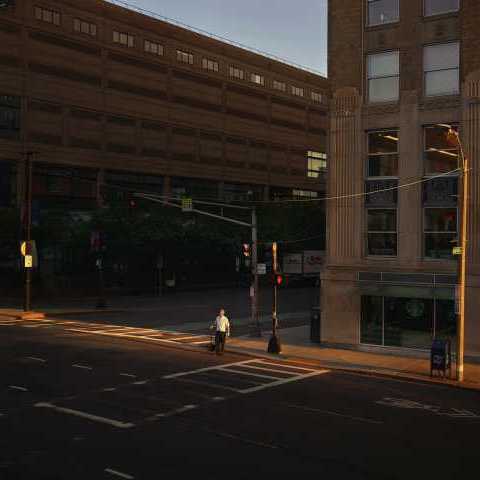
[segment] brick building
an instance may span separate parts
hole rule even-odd
[[[323,77],[178,26],[99,0],[17,0],[0,3],[0,165],[3,206],[21,203],[23,196],[22,151],[34,151],[34,199],[41,209],[60,202],[72,210],[92,210],[101,203],[101,185],[115,184],[160,194],[183,194],[228,200],[273,198],[277,196],[305,195],[316,196],[325,189],[326,144],[328,81]]]
[[[465,343],[466,355],[480,355],[480,294],[480,227],[478,223],[480,199],[479,155],[480,61],[479,41],[480,1],[470,0],[329,0],[329,79],[331,83],[329,195],[348,196],[340,200],[329,202],[327,210],[327,266],[322,278],[323,294],[322,336],[325,341],[341,344],[425,349],[430,346],[432,337],[454,337],[456,333],[455,310],[456,258],[451,254],[458,237],[459,217],[457,195],[461,155],[457,142],[447,135],[449,125],[458,130],[472,169],[469,200]],[[385,192],[347,198],[352,195],[380,190]]]

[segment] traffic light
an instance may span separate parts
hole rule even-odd
[[[244,257],[249,258],[251,254],[250,249],[250,245],[248,243],[244,243],[242,246],[242,250]]]
[[[283,280],[284,280],[282,275],[278,274],[276,275],[275,276],[275,281],[277,285],[277,286],[281,286],[283,282]]]

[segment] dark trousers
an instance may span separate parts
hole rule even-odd
[[[218,355],[223,354],[225,346],[226,336],[226,332],[223,332],[217,331],[216,334],[215,348]]]

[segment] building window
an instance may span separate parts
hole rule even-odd
[[[459,93],[459,42],[451,42],[453,43],[431,45],[424,47],[424,81],[425,95],[429,96],[444,95],[453,95]]]
[[[181,63],[190,64],[188,65],[193,65],[194,61],[194,57],[193,54],[179,50],[177,50],[177,61]]]
[[[322,94],[312,91],[311,93],[311,97],[312,101],[319,103],[323,102],[322,101]]]
[[[299,96],[299,97],[303,97],[304,95],[304,89],[299,87],[293,86],[292,84],[291,89],[291,91],[292,95]]]
[[[21,110],[21,101],[20,97],[8,95],[0,95],[0,138],[14,139],[18,139],[20,134]]]
[[[399,51],[395,51],[369,55],[367,63],[368,79],[368,93],[370,102],[382,102],[397,101],[399,97]]]
[[[367,254],[375,256],[397,256],[397,210],[392,208],[386,209],[370,209],[367,209]]]
[[[144,51],[152,54],[161,56],[164,55],[164,48],[161,44],[147,40],[145,40],[144,43]]]
[[[78,32],[92,36],[96,36],[97,34],[97,25],[77,18],[75,18],[73,23],[74,27],[74,31]]]
[[[368,132],[368,154],[367,177],[396,177],[398,174],[398,152],[399,136],[397,130],[390,130],[386,131],[382,131]]]
[[[436,15],[458,11],[460,6],[460,0],[424,0],[424,16],[431,16]]]
[[[292,191],[292,195],[294,198],[301,199],[311,199],[318,198],[318,192],[314,191],[303,190],[293,189]]]
[[[432,175],[440,173],[446,173],[455,170],[459,167],[459,146],[456,137],[454,139],[448,134],[450,126],[435,125],[424,127],[424,169],[426,175]],[[454,125],[451,127],[458,132],[458,126]]]
[[[426,258],[443,259],[452,259],[452,247],[456,246],[457,232],[457,208],[424,208],[424,253]]]
[[[244,79],[244,70],[230,65],[229,72],[230,77],[242,80]]]
[[[362,296],[361,303],[361,333],[360,342],[366,344],[426,349],[431,347],[432,338],[454,339],[456,332],[455,302],[451,299],[417,298],[418,292],[415,292],[415,297],[404,297]],[[423,293],[428,296],[428,291]]]
[[[202,68],[209,71],[218,72],[219,70],[219,64],[217,61],[206,58],[203,58],[202,61]]]
[[[264,85],[264,76],[255,73],[251,73],[250,76],[250,81],[258,85]]]
[[[327,165],[327,155],[324,153],[313,151],[307,151],[307,177],[312,178],[319,178],[322,172],[325,172]]]
[[[127,33],[115,31],[113,31],[113,42],[116,43],[132,48],[135,46],[135,37],[132,35]]]
[[[286,86],[285,82],[281,82],[276,80],[273,80],[273,89],[278,90],[284,92],[286,92]]]
[[[391,23],[399,21],[399,0],[368,0],[368,25],[370,26],[379,25],[387,23]]]
[[[36,19],[47,23],[51,23],[58,26],[60,25],[61,19],[60,13],[56,11],[36,6],[35,9],[35,17]]]

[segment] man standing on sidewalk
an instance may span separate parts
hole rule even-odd
[[[216,318],[215,324],[216,332],[215,346],[216,354],[219,355],[223,354],[225,346],[226,337],[230,336],[230,325],[228,317],[225,315],[225,311],[222,307],[219,312],[219,314]]]

